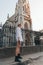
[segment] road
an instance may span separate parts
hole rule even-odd
[[[31,58],[31,63],[27,64],[30,65],[43,65],[43,56],[41,56],[37,59],[32,60]]]
[[[43,65],[43,52],[39,52],[37,53],[25,55],[23,57],[23,62],[27,60],[25,59],[29,59],[30,63],[27,64],[30,65]],[[15,65],[14,58],[15,57],[11,57],[11,58],[0,59],[0,65]]]

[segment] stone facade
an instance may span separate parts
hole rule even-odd
[[[13,42],[14,41],[14,37],[13,37],[14,35],[11,36],[11,32],[9,33],[8,28],[6,28],[7,25],[8,27],[12,27],[13,29],[12,31],[14,31],[15,30],[14,27],[17,27],[18,22],[20,22],[22,26],[22,29],[26,29],[26,30],[32,30],[32,20],[31,20],[31,16],[30,16],[30,6],[29,6],[29,3],[28,0],[18,0],[18,2],[16,3],[15,14],[10,17],[9,17],[9,14],[7,18],[7,20],[6,23],[3,25],[3,30],[7,29],[7,32],[4,32],[4,34],[6,34],[9,35],[11,41],[11,37],[12,37],[12,41],[11,42]],[[29,42],[33,39],[31,39],[32,37],[30,36],[29,32],[23,32],[23,39],[24,39],[24,42]],[[5,42],[7,40],[7,42],[10,42],[8,41],[9,40],[9,37],[8,40],[7,39],[5,36],[3,36],[3,40],[5,42],[6,45],[5,46],[7,46],[7,43]],[[28,45],[31,45],[31,43],[29,43]],[[4,40],[4,37],[6,40]],[[9,43],[8,43],[8,46],[9,46]],[[10,37],[11,36],[11,37]]]
[[[40,36],[40,42],[42,46],[43,44],[43,34]],[[41,32],[42,34],[43,32],[43,29],[39,31]]]

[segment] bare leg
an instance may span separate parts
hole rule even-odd
[[[20,55],[20,49],[21,45],[19,40],[17,43],[16,50],[16,57],[19,53]]]
[[[17,42],[16,50],[15,54],[16,52],[15,61],[18,62],[16,61],[21,62],[19,59],[18,54],[20,54],[20,46],[21,48],[20,42]]]

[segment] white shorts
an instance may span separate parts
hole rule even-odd
[[[16,37],[16,41],[20,40],[22,43],[23,41],[22,37],[19,37],[19,40],[18,37]]]

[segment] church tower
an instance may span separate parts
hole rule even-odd
[[[30,10],[29,1],[27,0],[18,0],[18,3],[16,3],[15,13],[15,17],[16,27],[19,21],[21,24],[23,29],[26,30],[24,29],[28,30],[32,30],[32,22],[30,14]],[[31,43],[30,43],[32,39],[31,38],[33,37],[31,37],[29,32],[25,31],[24,33],[23,31],[23,38],[25,43],[28,43],[25,45],[31,45]]]
[[[32,28],[32,23],[30,13],[30,8],[28,0],[18,0],[18,3],[16,3],[15,14],[15,19],[16,23],[20,22],[22,26],[23,29],[26,29],[31,30]]]

